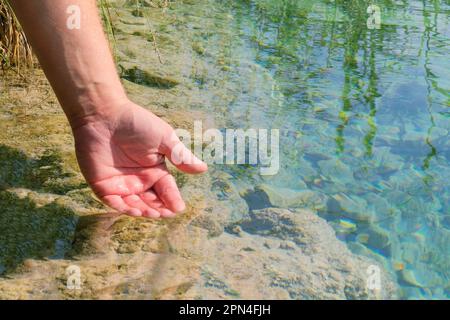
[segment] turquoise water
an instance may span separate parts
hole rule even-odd
[[[234,18],[226,20],[229,30],[226,34],[208,35],[208,50],[215,56],[221,55],[231,68],[224,82],[238,83],[241,90],[239,97],[230,102],[224,113],[230,128],[279,128],[281,134],[280,149],[281,169],[277,176],[263,178],[254,170],[238,167],[224,168],[237,178],[255,184],[263,182],[278,188],[308,189],[327,196],[327,205],[318,212],[333,225],[339,238],[346,242],[352,251],[369,256],[379,261],[398,278],[401,298],[450,298],[450,150],[449,134],[450,130],[450,1],[371,1],[381,9],[381,25],[379,29],[368,29],[367,1],[281,1],[255,0],[251,1],[221,1],[217,12],[208,14],[215,17],[229,14]],[[253,75],[243,74],[247,61],[256,62],[260,67]],[[206,83],[203,91],[209,91]]]

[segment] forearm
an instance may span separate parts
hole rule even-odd
[[[115,106],[120,105],[120,101],[126,101],[126,95],[119,79],[106,37],[105,37],[95,0],[9,0],[40,62],[42,67],[56,94],[72,126],[76,126],[85,119],[108,111],[108,106]],[[67,10],[70,5],[78,6],[80,10],[80,28],[70,29],[67,24],[69,14]]]

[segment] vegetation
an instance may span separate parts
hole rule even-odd
[[[0,63],[2,70],[14,67],[20,70],[22,66],[29,66],[33,64],[33,61],[31,48],[26,39],[25,35],[21,29],[19,24],[10,6],[6,0],[0,0]]]
[[[20,71],[22,67],[28,67],[33,66],[33,57],[31,47],[27,40],[13,11],[7,0],[0,0],[0,65],[3,71],[13,69],[13,70]],[[99,0],[98,2],[100,11],[104,22],[106,31],[113,41],[115,38],[115,34],[111,18],[110,4],[108,0]]]

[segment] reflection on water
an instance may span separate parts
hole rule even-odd
[[[339,237],[347,242],[351,249],[382,261],[397,277],[402,289],[401,296],[410,298],[429,297],[448,298],[450,294],[450,230],[448,224],[450,212],[450,146],[448,137],[450,128],[450,61],[447,56],[450,52],[449,1],[374,1],[382,10],[382,28],[369,30],[367,26],[367,1],[284,1],[256,0],[228,2],[233,19],[229,26],[233,35],[216,36],[212,50],[230,60],[235,75],[231,74],[227,80],[239,82],[239,70],[249,60],[258,62],[262,79],[255,76],[255,83],[242,84],[242,97],[230,103],[226,117],[231,126],[282,128],[281,152],[282,168],[280,174],[263,182],[278,188],[309,189],[328,196],[327,206],[319,212],[334,226]],[[251,176],[235,168],[229,168],[230,174],[259,184],[261,179],[257,174]],[[347,224],[355,227],[343,228],[342,217]]]

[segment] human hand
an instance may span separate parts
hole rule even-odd
[[[192,174],[201,173],[207,171],[207,165],[195,157],[180,141],[176,136],[172,127],[164,121],[149,111],[129,101],[117,108],[112,107],[104,114],[87,117],[78,125],[73,128],[78,162],[81,170],[87,181],[97,196],[107,205],[130,216],[154,218],[165,217],[172,217],[185,209],[185,204],[182,199],[174,178],[169,172],[165,163],[165,156],[180,170]]]

